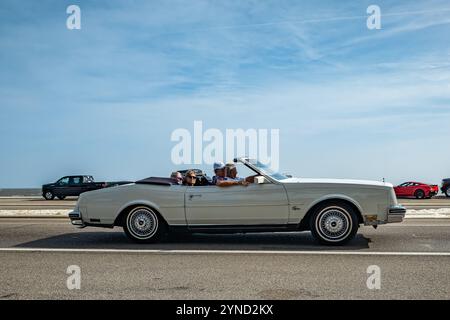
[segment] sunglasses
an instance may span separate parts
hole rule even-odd
[[[192,179],[196,179],[196,176],[187,176],[187,177]]]

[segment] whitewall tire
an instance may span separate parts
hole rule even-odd
[[[329,245],[342,245],[353,239],[355,236],[359,227],[358,219],[355,210],[349,205],[343,202],[328,202],[316,207],[310,218],[310,227],[313,237],[322,244]]]
[[[165,223],[157,212],[150,208],[145,206],[140,206],[133,208],[126,214],[124,219],[123,224],[124,231],[129,238],[134,241],[140,243],[148,243],[157,242],[165,232]]]

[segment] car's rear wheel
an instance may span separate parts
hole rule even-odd
[[[310,229],[315,239],[320,243],[326,245],[343,245],[355,237],[359,226],[357,215],[354,209],[348,204],[341,202],[330,202],[319,206],[316,208],[311,216],[310,223]]]
[[[445,191],[446,196],[449,197],[450,197],[450,186],[448,187],[447,188]]]
[[[44,198],[47,200],[53,200],[55,196],[54,195],[51,191],[46,191],[44,194]]]
[[[126,214],[123,225],[124,230],[127,236],[132,240],[139,243],[151,243],[159,241],[166,230],[165,223],[161,218],[157,212],[148,207],[143,206],[139,206],[132,209]]]
[[[59,200],[64,200],[66,197],[67,196],[57,196]]]
[[[424,199],[425,197],[425,192],[423,190],[419,189],[420,190],[416,190],[414,194],[415,198],[418,199]]]

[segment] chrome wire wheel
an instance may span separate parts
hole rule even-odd
[[[341,241],[347,237],[351,231],[353,226],[352,218],[350,214],[344,209],[340,207],[327,207],[320,212],[316,217],[315,222],[316,229],[320,237],[325,240],[329,242],[337,242]]]
[[[158,218],[155,212],[150,209],[146,207],[137,207],[130,212],[127,217],[126,222],[127,228],[130,234],[135,238],[139,240],[144,240],[152,238],[158,230]]]

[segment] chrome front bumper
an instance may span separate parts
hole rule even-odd
[[[387,218],[387,223],[395,223],[402,222],[405,216],[406,212],[406,208],[401,205],[397,205],[389,207]]]
[[[69,217],[71,221],[72,225],[73,225],[79,228],[83,228],[86,226],[83,221],[82,218],[81,213],[76,209],[75,209],[69,213]]]

